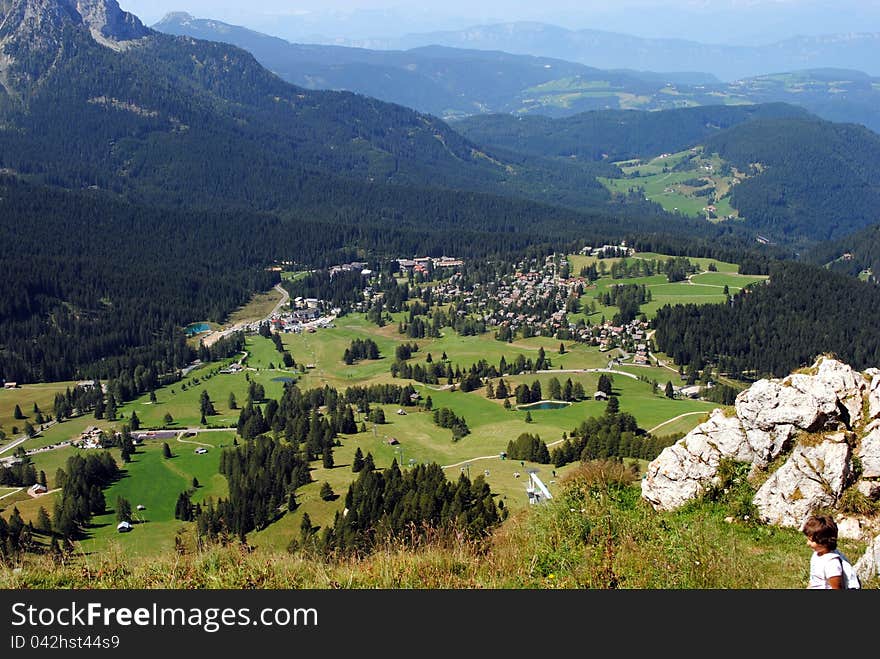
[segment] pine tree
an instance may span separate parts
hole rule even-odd
[[[131,523],[132,511],[130,502],[125,498],[121,496],[117,498],[116,505],[116,514],[117,522],[123,522],[123,521]]]
[[[170,447],[167,442],[163,442],[162,448],[163,456],[166,460],[172,458],[172,453]]]
[[[44,533],[51,533],[52,529],[51,522],[48,513],[42,505],[39,509],[37,519],[36,528],[40,531]]]
[[[17,404],[16,403],[14,410],[13,416],[15,420],[20,420],[25,418],[19,405]]]
[[[140,421],[135,410],[133,410],[130,419],[130,426],[131,430],[135,431],[139,430],[140,426]]]
[[[233,410],[237,409],[237,403],[236,398],[234,392],[230,392],[228,400],[228,406],[230,410]]]
[[[171,425],[174,421],[172,415],[168,412],[167,411],[163,418],[164,423],[167,427],[167,425]]]
[[[529,410],[528,412],[527,410],[525,417],[525,422],[528,423],[532,423],[533,420],[531,415]]]
[[[300,528],[301,541],[304,546],[309,539],[310,539],[314,532],[310,517],[308,513],[304,513],[301,521]]]
[[[325,481],[322,485],[320,489],[319,495],[321,499],[325,501],[329,501],[333,499],[335,495],[329,483]]]
[[[352,472],[357,473],[361,471],[364,467],[364,460],[362,452],[360,447],[357,447],[354,456],[352,463]]]
[[[674,398],[674,389],[671,381],[667,381],[664,391],[665,396],[669,398]]]
[[[332,469],[334,466],[334,462],[333,453],[330,445],[324,447],[322,454],[322,464],[323,468],[328,469]]]

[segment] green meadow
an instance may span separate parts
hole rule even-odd
[[[437,462],[451,478],[484,476],[498,499],[513,512],[529,508],[526,492],[529,470],[534,468],[553,494],[558,480],[572,465],[561,468],[502,459],[509,442],[524,432],[538,435],[551,449],[584,420],[604,413],[607,402],[592,400],[600,373],[620,351],[602,352],[589,345],[545,337],[499,342],[491,331],[481,336],[460,336],[447,327],[440,338],[413,340],[398,332],[398,323],[406,314],[400,312],[382,328],[366,320],[365,314],[350,314],[336,319],[332,327],[280,337],[297,364],[285,369],[273,342],[258,335],[246,337],[245,354],[196,368],[182,380],[156,390],[154,402],[146,394],[121,406],[116,422],[97,421],[89,414],[60,423],[25,443],[26,448],[43,447],[77,437],[86,426],[99,425],[109,431],[120,428],[136,411],[142,429],[168,427],[181,433],[168,441],[175,457],[163,459],[160,440],[147,440],[124,466],[124,476],[105,490],[108,512],[97,517],[78,547],[87,556],[112,549],[125,555],[152,556],[172,550],[177,532],[192,525],[173,519],[178,493],[191,488],[194,476],[200,485],[193,493],[194,502],[226,495],[226,481],[217,471],[220,449],[233,443],[234,430],[203,430],[192,436],[180,436],[201,428],[200,397],[206,390],[217,412],[205,420],[212,429],[235,429],[251,381],[263,385],[267,398],[279,399],[286,381],[294,380],[302,390],[329,385],[341,391],[351,385],[412,382],[393,378],[390,372],[397,345],[416,342],[420,347],[411,359],[422,364],[430,353],[435,362],[445,354],[450,363],[464,370],[483,359],[497,366],[502,357],[510,364],[519,354],[534,361],[542,347],[550,365],[546,372],[503,377],[512,393],[517,384],[539,382],[546,399],[551,378],[580,383],[589,398],[556,410],[523,410],[503,408],[503,401],[486,397],[486,387],[466,393],[447,386],[412,383],[421,396],[421,405],[398,415],[399,405],[371,405],[384,408],[386,424],[374,424],[356,416],[366,430],[339,437],[332,469],[324,468],[320,460],[310,466],[313,481],[297,491],[297,507],[248,539],[257,546],[283,550],[298,533],[304,513],[318,526],[328,526],[342,508],[346,489],[355,476],[350,467],[356,449],[372,454],[378,469],[397,461],[404,469],[416,463]],[[642,428],[663,435],[691,430],[718,405],[695,400],[666,398],[662,393],[666,380],[682,383],[677,371],[668,368],[621,366],[611,375],[621,411],[633,414]],[[691,301],[702,303],[721,301],[725,284],[731,294],[763,278],[737,275],[737,264],[691,258],[704,270],[689,282],[667,283],[665,275],[623,280],[600,279],[583,297],[586,306],[612,284],[643,283],[651,289],[654,300],[642,308],[650,316],[661,304]],[[49,408],[56,392],[64,390],[70,382],[0,391],[0,412],[9,420],[16,401],[27,415],[35,401]],[[7,514],[14,504],[25,518],[34,521],[41,506],[52,512],[57,491],[33,500],[23,491],[0,490],[0,506]],[[432,412],[423,408],[428,396],[434,409],[446,406],[465,419],[471,433],[454,442],[451,431],[434,425]],[[77,449],[68,447],[34,453],[35,466],[47,474],[50,489],[55,488],[55,473]],[[114,507],[119,496],[143,506],[132,533],[117,533]],[[380,347],[380,359],[344,364],[342,356],[353,340],[370,338]],[[323,482],[329,483],[336,496],[327,502],[318,495]],[[219,373],[222,368],[241,359],[244,370],[230,374]],[[610,318],[617,308],[599,306],[590,321],[597,322],[601,313]],[[571,256],[574,273],[595,259]],[[210,450],[204,456],[193,452],[201,443]],[[669,258],[660,254],[639,254],[637,258]],[[236,398],[236,408],[230,407],[230,393]]]

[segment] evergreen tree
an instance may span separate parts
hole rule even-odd
[[[323,468],[328,469],[332,469],[334,466],[334,462],[333,453],[330,445],[324,447],[322,455],[322,464]]]
[[[325,501],[329,501],[333,499],[335,495],[329,483],[325,481],[322,485],[320,489],[319,495],[321,499]]]
[[[301,544],[305,546],[313,534],[315,530],[312,525],[310,517],[308,513],[304,513],[300,525],[300,532]]]
[[[175,421],[170,413],[171,412],[166,412],[166,413],[163,418],[164,425],[170,425]]]
[[[671,381],[667,381],[664,391],[665,396],[669,398],[674,398],[674,390],[673,385]]]
[[[617,397],[613,396],[609,398],[606,407],[606,414],[616,414],[619,410],[619,401]]]
[[[135,431],[139,430],[140,426],[140,420],[135,410],[133,410],[130,418],[129,423],[131,430]]]
[[[353,458],[352,465],[352,472],[357,473],[363,469],[364,465],[364,460],[362,452],[360,447],[357,447]]]
[[[230,392],[228,400],[228,409],[233,410],[237,409],[237,403],[236,398],[234,392]]]
[[[39,509],[37,518],[36,529],[47,534],[52,532],[52,525],[48,513],[42,505]]]
[[[17,404],[16,403],[13,414],[14,419],[19,420],[23,419],[25,418],[19,405]]]
[[[129,500],[121,496],[116,499],[116,518],[118,523],[123,521],[131,523],[132,519],[132,509]]]
[[[163,458],[168,459],[173,458],[172,453],[169,445],[167,442],[163,442],[162,449],[163,454]]]

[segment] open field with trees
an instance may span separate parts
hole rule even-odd
[[[307,515],[315,532],[332,526],[335,515],[343,509],[348,488],[357,478],[352,465],[368,454],[379,471],[396,462],[403,470],[436,462],[453,483],[461,476],[484,479],[495,501],[512,514],[529,509],[526,487],[529,470],[536,470],[553,495],[561,495],[560,481],[579,466],[577,461],[557,465],[503,457],[511,441],[528,432],[551,451],[563,444],[587,418],[604,416],[610,403],[592,399],[603,377],[610,377],[612,401],[620,413],[632,415],[642,432],[656,428],[656,437],[678,437],[700,423],[717,404],[664,396],[665,383],[682,384],[680,373],[668,368],[617,364],[626,355],[617,348],[604,352],[589,344],[547,336],[514,337],[509,341],[497,341],[491,332],[469,336],[444,327],[439,337],[411,339],[399,332],[399,324],[407,320],[406,310],[391,312],[381,327],[360,312],[338,316],[329,327],[310,332],[279,334],[281,346],[296,362],[286,368],[275,342],[258,334],[247,335],[243,352],[192,369],[184,378],[119,404],[114,422],[85,413],[66,420],[25,443],[29,450],[77,438],[87,425],[96,425],[110,435],[137,417],[139,430],[168,428],[179,433],[168,440],[147,440],[124,463],[118,445],[110,449],[123,473],[105,490],[106,510],[94,516],[77,548],[89,556],[111,547],[125,555],[159,555],[173,548],[177,534],[194,534],[194,523],[175,519],[175,506],[181,492],[188,491],[193,505],[230,496],[227,480],[218,469],[220,450],[244,441],[236,432],[242,410],[247,406],[265,413],[283,397],[290,382],[302,392],[334,390],[342,394],[350,387],[409,386],[418,394],[417,404],[402,405],[398,400],[369,403],[370,414],[355,408],[353,431],[336,435],[330,464],[319,456],[308,465],[310,481],[296,489],[292,502],[267,526],[247,532],[248,542],[263,549],[282,551],[297,537]],[[722,301],[724,285],[731,294],[763,277],[737,275],[737,265],[709,259],[691,259],[701,271],[688,281],[669,283],[663,274],[616,280],[605,274],[582,296],[586,306],[617,283],[645,283],[654,297],[641,308],[650,318],[654,308],[672,301]],[[487,379],[471,392],[444,381],[430,385],[392,375],[399,346],[417,346],[408,363],[445,362],[464,373],[476,363],[511,364],[521,355],[531,363],[542,354],[547,361],[544,371],[515,373]],[[559,409],[519,408],[513,394],[518,387],[539,391],[543,400],[562,384],[582,391],[585,397]],[[20,491],[0,501],[6,515],[15,504],[25,520],[36,520],[41,506],[50,512],[61,493],[56,491],[35,500]],[[57,488],[56,473],[72,455],[88,452],[70,447],[33,454],[34,467],[46,473],[50,490]],[[30,385],[1,393],[6,408],[40,399],[49,403],[60,386]],[[121,496],[135,508],[133,532],[116,533],[116,502]],[[443,409],[463,420],[468,431],[457,440],[451,429],[438,426],[434,412]],[[572,270],[597,262],[604,268],[634,260],[571,256]],[[347,363],[343,355],[357,345],[375,345],[378,358],[360,358]],[[600,314],[613,315],[617,308],[603,305],[585,316],[596,323]],[[634,455],[623,460],[640,474],[648,462]],[[491,394],[503,380],[509,392],[509,404]],[[640,254],[634,258],[667,259],[662,254]],[[169,445],[173,458],[163,457],[163,442]],[[220,372],[237,363],[243,367],[238,372]],[[209,449],[207,455],[193,452],[200,444]]]

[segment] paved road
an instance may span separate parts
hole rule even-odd
[[[279,283],[275,285],[274,289],[282,294],[282,298],[266,318],[265,320],[269,320],[273,316],[277,315],[284,306],[288,303],[290,298],[289,294],[285,288]]]
[[[27,435],[22,435],[1,448],[0,446],[0,454],[13,450],[28,439]],[[41,425],[38,434],[41,432],[50,428],[57,423],[54,419]]]

